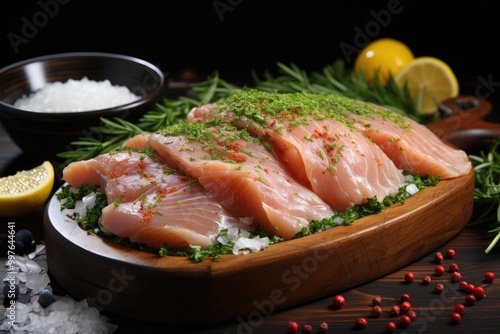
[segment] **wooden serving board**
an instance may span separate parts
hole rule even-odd
[[[101,310],[141,320],[173,324],[207,325],[229,321],[250,321],[267,316],[279,310],[323,298],[383,276],[401,268],[435,250],[455,236],[469,222],[473,209],[474,173],[472,169],[469,174],[450,180],[443,180],[433,187],[429,187],[407,199],[405,203],[392,206],[380,213],[360,219],[348,226],[341,226],[313,235],[272,245],[266,250],[245,255],[225,255],[218,259],[195,263],[181,257],[163,257],[119,246],[94,235],[89,235],[61,213],[59,201],[54,196],[47,206],[44,219],[44,233],[49,271],[58,284],[76,299],[88,299],[91,304]],[[444,123],[433,128],[438,130],[446,128],[446,136],[459,129],[446,127]]]
[[[266,250],[245,255],[225,255],[218,259],[195,263],[181,257],[163,257],[119,246],[94,235],[90,235],[61,213],[59,201],[53,196],[47,207],[44,222],[44,234],[49,272],[64,289],[78,300],[88,298],[92,304],[102,310],[142,320],[175,324],[210,324],[255,316],[264,317],[278,310],[322,298],[380,277],[407,265],[434,250],[457,234],[469,220],[473,207],[474,175],[472,171],[467,175],[451,180],[444,180],[408,198],[404,204],[397,204],[380,213],[360,219],[348,226],[341,226],[313,235],[272,245]]]

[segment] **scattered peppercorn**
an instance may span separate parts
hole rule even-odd
[[[414,281],[415,277],[413,273],[411,272],[409,272],[405,274],[404,279],[407,283],[412,283]]]
[[[428,275],[424,275],[426,276],[423,276],[422,280],[422,284],[426,285],[430,284],[431,280],[431,277]]]
[[[435,262],[439,264],[442,263],[444,257],[443,256],[441,252],[436,252],[434,256],[434,258]]]
[[[409,294],[405,293],[403,293],[400,298],[401,300],[401,302],[408,302],[410,301],[410,297]]]
[[[446,256],[449,258],[451,258],[455,257],[456,253],[453,249],[448,249],[446,252]]]
[[[405,301],[401,303],[399,307],[401,312],[405,312],[404,313],[408,312],[411,308],[411,304],[409,302]]]
[[[441,265],[437,265],[435,268],[435,276],[438,276],[439,277],[443,275],[445,271],[444,267]]]
[[[340,309],[341,308],[344,306],[345,302],[345,298],[341,295],[335,295],[332,300],[335,307]]]
[[[461,278],[461,274],[457,271],[452,273],[451,278],[452,282],[459,282]]]
[[[452,272],[457,272],[459,271],[459,267],[457,263],[451,263],[449,266],[449,272],[454,273]]]
[[[416,312],[412,310],[410,310],[405,314],[411,319],[409,320],[414,321],[416,318]]]
[[[400,318],[399,323],[401,327],[405,328],[410,325],[411,321],[410,317],[406,315],[402,315]]]
[[[462,316],[458,313],[457,312],[453,312],[451,316],[451,321],[456,324],[457,324],[462,320]]]
[[[476,299],[477,300],[481,299],[485,296],[485,292],[484,288],[480,287],[475,287],[472,293]]]
[[[386,327],[386,331],[389,332],[395,332],[397,328],[397,327],[395,323],[390,321],[390,322],[387,323]]]
[[[372,305],[375,306],[381,306],[382,302],[382,300],[381,296],[378,295],[376,296],[372,299]]]
[[[463,280],[459,282],[459,288],[464,291],[466,291],[466,290],[468,283],[465,281]]]
[[[472,294],[475,288],[475,286],[474,285],[469,283],[469,284],[466,285],[465,290],[468,294]]]
[[[462,304],[457,304],[454,308],[454,312],[459,313],[462,317],[465,313],[465,306]]]
[[[399,316],[400,314],[400,310],[399,306],[395,305],[393,306],[392,306],[390,310],[390,314],[395,317],[395,316]]]
[[[372,317],[377,318],[379,318],[381,316],[382,312],[382,308],[378,305],[374,305],[371,310],[371,313]]]
[[[493,282],[495,278],[495,274],[492,272],[486,272],[485,275],[485,280],[487,283],[491,283]]]
[[[292,334],[293,334],[297,333],[298,329],[298,323],[294,321],[290,321],[287,326],[287,333]]]
[[[474,305],[476,301],[476,297],[474,295],[470,294],[466,296],[465,299],[466,304],[470,306]]]
[[[327,332],[329,328],[327,323],[326,322],[322,322],[319,327],[319,331],[322,333],[326,333]]]
[[[308,334],[312,333],[312,326],[308,324],[306,324],[303,326],[302,333],[304,334]]]
[[[366,319],[361,317],[361,318],[356,319],[355,324],[355,325],[357,328],[361,328],[362,329],[367,327],[368,323]]]
[[[437,283],[435,286],[435,290],[434,288],[435,293],[439,294],[443,292],[444,290],[444,285],[440,283]]]

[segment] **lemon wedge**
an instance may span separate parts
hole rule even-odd
[[[437,112],[439,104],[443,101],[457,96],[459,92],[459,85],[456,77],[450,66],[438,58],[432,57],[418,57],[408,64],[395,76],[395,80],[398,85],[402,87],[406,84],[413,97],[417,99],[421,99],[421,113],[424,115],[429,115]]]
[[[47,200],[51,193],[54,181],[54,169],[52,165],[49,161],[44,161],[42,164],[29,170],[20,171],[13,175],[0,178],[0,216],[7,217],[19,217],[31,213],[42,206]]]

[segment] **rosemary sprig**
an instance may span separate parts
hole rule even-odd
[[[150,133],[168,125],[174,124],[186,117],[187,113],[194,107],[203,104],[217,102],[241,91],[241,87],[220,78],[216,71],[204,81],[191,84],[191,94],[187,96],[181,96],[175,99],[165,97],[162,102],[155,105],[154,109],[144,114],[142,118],[135,125],[123,119],[101,119],[102,125],[90,129],[90,134],[96,134],[100,139],[96,141],[95,136],[84,137],[71,143],[72,149],[68,151],[59,153],[58,157],[65,159],[63,166],[72,162],[91,158],[100,154],[111,152],[120,148],[124,141],[140,133]],[[339,94],[367,102],[371,102],[394,109],[400,113],[419,121],[419,107],[412,98],[407,89],[399,87],[391,77],[387,87],[382,86],[377,77],[371,86],[363,76],[355,75],[351,70],[346,68],[344,62],[340,60],[325,67],[319,72],[308,73],[294,64],[287,66],[278,62],[278,76],[273,76],[267,71],[263,73],[263,80],[256,73],[252,72],[253,83],[246,86],[266,91],[289,92],[328,93]]]
[[[488,233],[497,234],[488,247],[486,248],[485,253],[489,253],[500,239],[500,155],[499,151],[500,143],[500,138],[495,138],[492,142],[488,153],[482,152],[478,155],[468,155],[473,164],[475,172],[474,206],[473,215],[470,226],[481,225],[486,225],[491,228]]]
[[[395,82],[394,78],[390,77],[387,86],[382,85],[376,74],[374,82],[370,84],[362,74],[357,74],[345,67],[345,63],[341,60],[337,60],[333,64],[326,66],[319,72],[312,72],[309,74],[294,64],[287,66],[281,63],[277,63],[278,69],[278,76],[271,75],[269,71],[265,71],[261,80],[256,73],[252,71],[252,77],[255,82],[255,88],[265,91],[272,92],[276,91],[286,93],[300,92],[302,91],[310,93],[325,93],[338,94],[366,102],[371,102],[392,109],[421,123],[428,121],[421,117],[420,108],[417,102],[411,95],[407,87],[401,87]]]

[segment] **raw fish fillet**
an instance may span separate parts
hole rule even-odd
[[[98,185],[107,196],[109,205],[103,211],[101,222],[103,230],[124,238],[128,238],[133,242],[143,243],[153,247],[161,247],[165,244],[169,247],[184,247],[190,245],[198,245],[204,248],[215,242],[215,238],[221,230],[230,227],[246,228],[245,223],[241,222],[226,210],[193,178],[182,175],[159,159],[151,150],[149,154],[133,151],[121,151],[123,152],[103,154],[93,159],[71,163],[63,170],[63,179],[74,187],[80,187],[84,182],[90,185]]]
[[[217,235],[224,229],[234,227],[242,229],[246,227],[236,218],[230,214],[197,182],[191,178],[177,175],[168,175],[159,183],[142,194],[139,199],[116,206],[111,204],[103,209],[101,224],[104,229],[118,236],[128,238],[133,242],[143,243],[153,247],[159,248],[165,246],[169,248],[176,247],[186,247],[190,245],[196,245],[206,248],[210,245],[215,243]]]
[[[467,174],[471,170],[472,166],[466,153],[445,143],[428,128],[411,119],[400,116],[389,110],[382,110],[382,114],[365,114],[345,113],[348,117],[354,120],[358,129],[362,131],[384,151],[399,168],[411,172],[415,172],[422,176],[427,175],[438,176],[442,179],[448,179]]]
[[[104,154],[88,160],[73,162],[68,165],[63,171],[63,179],[71,186],[77,188],[81,186],[84,182],[90,185],[99,185],[101,189],[106,195],[109,203],[113,202],[119,198],[121,202],[127,202],[138,198],[141,194],[161,181],[167,175],[175,173],[175,170],[163,163],[145,153],[130,151],[120,151],[122,152]]]
[[[246,131],[237,130],[228,124],[213,125],[208,123],[182,123],[150,136],[150,144],[153,149],[173,166],[196,178],[229,212],[251,223],[252,227],[258,226],[270,235],[276,234],[286,239],[290,239],[304,229],[308,231],[310,221],[331,217],[335,213],[330,206],[323,201],[314,193],[293,179],[283,164],[256,139],[249,136]]]
[[[287,166],[294,178],[313,191],[336,211],[343,211],[355,205],[365,203],[367,199],[376,197],[381,202],[387,195],[395,195],[400,187],[405,184],[405,178],[403,174],[381,149],[355,128],[352,121],[345,118],[340,114],[334,118],[320,117],[310,114],[301,115],[302,110],[282,109],[270,113],[264,106],[261,113],[253,116],[261,117],[263,121],[257,122],[246,116],[244,102],[236,107],[236,103],[224,105],[220,108],[215,104],[206,105],[193,109],[188,115],[188,122],[202,122],[213,118],[223,120],[247,129],[254,136],[262,138],[269,142],[276,156]],[[279,103],[275,98],[273,102]]]

